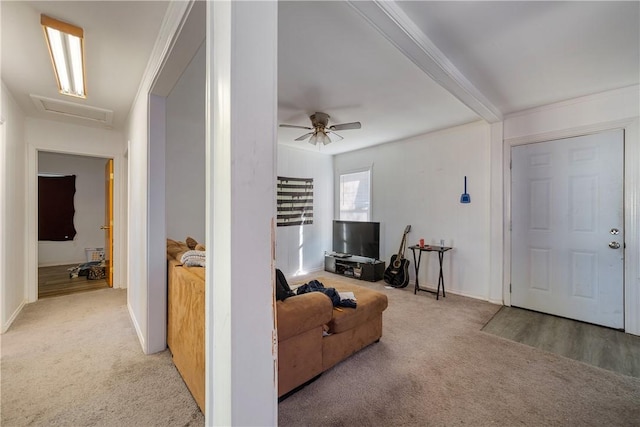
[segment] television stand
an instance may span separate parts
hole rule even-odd
[[[352,255],[344,253],[332,253],[331,255],[332,257],[344,259],[345,258],[351,258],[352,256]]]
[[[385,268],[385,262],[357,256],[351,256],[347,258],[339,257],[332,254],[325,255],[325,271],[343,275],[349,277],[375,282],[383,279]]]

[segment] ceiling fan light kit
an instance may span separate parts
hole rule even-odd
[[[317,112],[309,117],[313,126],[312,127],[284,124],[280,124],[280,127],[305,129],[311,131],[295,139],[295,141],[301,141],[309,138],[309,143],[316,146],[319,142],[326,145],[332,142],[341,140],[344,138],[335,132],[337,130],[344,130],[361,129],[361,122],[353,122],[328,126],[328,124],[330,117],[327,113]],[[332,139],[330,135],[337,137],[338,139]]]
[[[324,145],[326,145],[332,142],[328,135],[326,133],[322,132],[317,132],[313,134],[309,140],[309,143],[315,145],[319,142],[320,142]]]

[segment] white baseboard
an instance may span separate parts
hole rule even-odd
[[[0,333],[3,334],[7,331],[14,321],[25,305],[27,300],[23,300],[21,303],[6,322],[2,325],[2,329]]]
[[[43,267],[49,267],[67,265],[78,265],[88,262],[85,260],[81,260],[83,261],[54,262],[48,263],[43,263],[38,265],[38,268]]]
[[[146,355],[147,353],[147,346],[143,335],[133,311],[129,303],[127,301],[127,306],[129,314],[131,320],[137,335],[142,348],[142,350]]]
[[[476,295],[469,294],[453,289],[445,288],[446,293],[467,297],[487,302],[498,305],[504,305],[502,300],[494,300],[483,297]],[[428,284],[424,286],[431,290],[437,289],[437,284],[435,285]],[[408,284],[408,286],[412,288],[415,287],[415,282]],[[421,288],[423,287],[421,284]]]

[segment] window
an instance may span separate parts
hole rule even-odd
[[[370,168],[366,170],[341,174],[339,180],[339,219],[344,220],[369,221],[371,216],[371,205]]]

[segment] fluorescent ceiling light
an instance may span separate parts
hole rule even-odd
[[[47,42],[60,94],[69,95],[84,98],[86,98],[86,90],[84,70],[84,52],[83,29],[41,14],[41,22]]]

